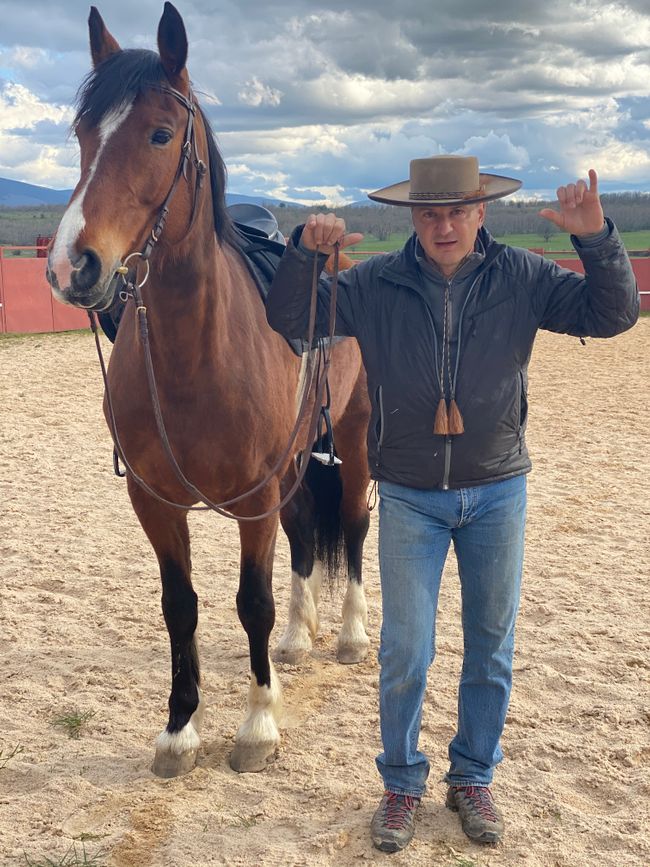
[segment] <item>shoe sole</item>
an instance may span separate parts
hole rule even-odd
[[[373,846],[378,850],[387,853],[394,853],[402,850],[406,846],[401,846],[394,842],[378,842],[373,841]]]
[[[373,846],[380,851],[388,853],[394,853],[398,851],[401,851],[407,847],[413,839],[413,834],[409,839],[402,843],[394,839],[384,839],[380,837],[372,837]]]

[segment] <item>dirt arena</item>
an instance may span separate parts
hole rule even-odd
[[[339,667],[334,658],[342,595],[326,593],[321,606],[322,630],[311,658],[301,667],[279,666],[286,712],[278,761],[261,774],[237,776],[226,759],[244,711],[248,684],[247,643],[235,612],[238,556],[236,528],[221,518],[201,513],[192,519],[194,578],[200,601],[200,641],[207,712],[198,767],[184,778],[164,782],[150,774],[154,738],[165,725],[169,675],[168,646],[153,555],[131,510],[123,481],[113,477],[108,433],[102,417],[100,375],[89,333],[0,338],[0,577],[0,751],[0,864],[60,864],[103,864],[115,867],[201,867],[205,865],[410,865],[536,867],[646,867],[650,862],[648,698],[650,537],[650,318],[643,318],[633,330],[608,342],[544,334],[539,337],[530,371],[530,447],[533,458],[525,575],[512,701],[503,742],[506,758],[497,773],[493,791],[506,812],[506,839],[499,847],[481,848],[464,838],[456,817],[444,808],[446,746],[453,733],[461,646],[457,573],[450,557],[440,599],[438,655],[431,672],[421,742],[433,762],[429,791],[420,811],[416,840],[405,853],[388,856],[373,851],[367,827],[382,790],[372,761],[379,748],[377,710],[379,598],[375,518],[366,550],[365,573],[370,613],[371,654],[357,667]],[[282,536],[276,564],[277,637],[287,619],[289,552]],[[70,713],[90,714],[77,740],[52,721]]]

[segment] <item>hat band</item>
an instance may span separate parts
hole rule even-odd
[[[409,200],[430,200],[453,199],[458,199],[473,198],[482,195],[486,189],[482,185],[479,189],[471,191],[435,192],[409,192]]]

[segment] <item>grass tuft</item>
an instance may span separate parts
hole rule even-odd
[[[66,730],[70,738],[78,739],[84,726],[91,718],[95,716],[95,711],[83,711],[75,710],[71,712],[60,716],[53,719],[52,724]]]
[[[61,857],[51,858],[47,856],[38,860],[32,860],[25,852],[24,855],[26,864],[30,867],[100,867],[103,863],[104,853],[100,850],[90,857],[86,851],[82,842],[80,853],[75,844]]]
[[[24,747],[20,745],[16,745],[11,751],[6,754],[4,750],[0,750],[0,770],[5,769],[10,760],[23,753],[24,753]]]

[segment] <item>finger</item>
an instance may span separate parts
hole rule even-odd
[[[575,189],[575,199],[576,205],[582,204],[585,194],[587,190],[587,186],[586,182],[581,178],[577,183]]]
[[[341,248],[349,247],[359,243],[363,240],[364,236],[362,233],[349,233],[344,236],[341,241]]]
[[[590,169],[588,173],[589,177],[590,186],[589,187],[589,192],[598,195],[598,178],[597,173],[594,169]]]
[[[564,207],[566,203],[566,187],[562,186],[557,189],[556,193],[558,201],[561,207]]]
[[[576,204],[576,184],[571,183],[566,186],[566,195],[565,206],[571,208],[575,208]]]
[[[558,227],[562,229],[564,228],[564,219],[562,215],[555,211],[548,208],[546,208],[539,211],[539,215],[553,223]]]
[[[333,219],[327,220],[325,224],[323,239],[324,243],[331,245],[341,241],[345,234],[345,221],[341,218],[336,218],[332,214]]]
[[[314,214],[310,214],[305,223],[300,241],[309,249],[316,249],[315,233],[317,222],[317,216]]]
[[[325,245],[328,241],[334,223],[336,219],[335,215],[331,214],[324,214],[320,213],[315,216],[315,219],[313,231],[313,239],[315,244],[319,246]]]

